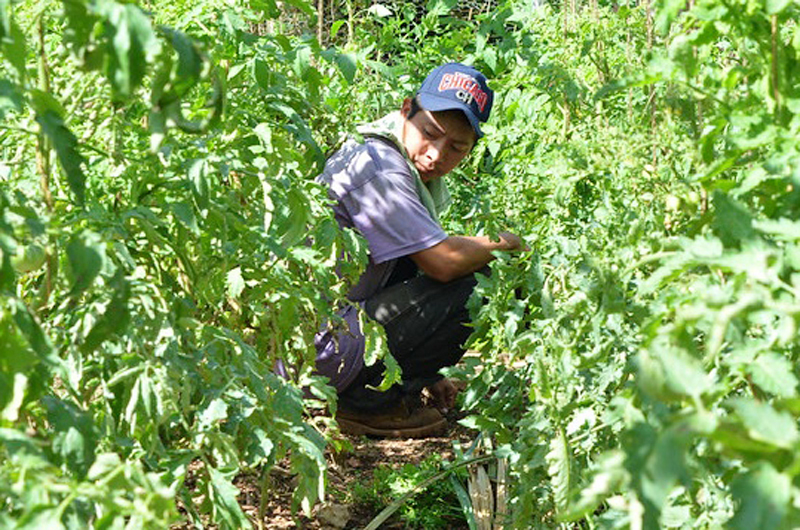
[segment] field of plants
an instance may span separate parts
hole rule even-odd
[[[234,479],[245,472],[262,477],[266,495],[270,470],[280,463],[296,476],[293,510],[307,514],[328,495],[329,455],[349,449],[330,414],[336,407],[335,391],[313,373],[313,335],[364,265],[367,247],[356,233],[339,231],[315,178],[327,153],[358,125],[397,108],[431,68],[452,60],[473,64],[488,75],[497,97],[485,137],[449,182],[456,201],[442,222],[452,233],[487,234],[506,228],[525,237],[531,251],[497,258],[474,299],[473,354],[448,374],[466,381],[458,403],[483,453],[459,452],[453,462],[438,462],[437,491],[472,459],[482,461],[492,482],[504,473],[505,506],[476,508],[459,481],[451,481],[469,528],[481,528],[487,512],[497,528],[793,528],[800,525],[800,371],[800,2],[793,0],[496,1],[230,0],[0,0],[0,528],[166,528],[178,522],[227,528],[269,527],[242,512]],[[370,358],[384,355],[383,335],[368,326]],[[290,368],[290,381],[273,375],[278,358]]]

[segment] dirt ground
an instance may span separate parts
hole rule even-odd
[[[365,437],[344,436],[352,443],[352,450],[345,455],[329,458],[329,479],[328,492],[331,498],[325,506],[316,506],[312,519],[290,514],[291,497],[294,487],[293,478],[288,472],[278,469],[272,472],[273,483],[272,496],[267,502],[262,528],[273,530],[301,528],[311,530],[357,529],[365,528],[383,508],[354,504],[349,505],[335,499],[345,497],[355,481],[368,482],[377,466],[386,465],[399,468],[408,463],[417,464],[437,453],[444,461],[453,460],[453,442],[458,441],[465,447],[474,441],[475,433],[457,424],[457,420],[465,414],[451,412],[447,414],[448,430],[445,436],[422,439],[372,439]],[[259,489],[256,478],[240,477],[242,481],[235,483],[242,491],[240,499],[244,511],[250,516],[254,527],[258,528],[258,508],[260,500]],[[398,529],[405,528],[404,524],[395,516],[380,527],[384,529]]]
[[[324,530],[363,529],[383,508],[352,502],[352,490],[355,483],[365,484],[371,481],[374,470],[383,465],[399,468],[408,463],[418,464],[432,455],[439,455],[443,461],[453,461],[453,443],[457,441],[465,448],[474,441],[475,433],[456,422],[467,414],[457,411],[449,411],[446,416],[448,423],[448,431],[444,436],[421,439],[373,439],[361,436],[344,436],[352,446],[352,450],[342,454],[328,454],[329,467],[326,505],[315,506],[311,519],[299,513],[291,514],[291,502],[296,483],[295,477],[290,473],[288,464],[275,466],[270,473],[269,497],[262,505],[260,479],[259,475],[241,475],[233,481],[240,491],[238,499],[243,511],[249,518],[254,528],[274,530],[289,529]],[[382,525],[382,529],[405,529],[405,524],[395,515]],[[187,530],[194,527],[188,521],[171,526],[171,530]],[[259,522],[259,506],[264,510],[264,518]],[[217,528],[213,524],[206,528]],[[457,530],[452,526],[447,530]]]

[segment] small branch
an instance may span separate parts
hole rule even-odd
[[[623,276],[632,272],[642,266],[651,263],[667,258],[677,255],[679,253],[676,251],[663,251],[644,256],[640,259],[625,269],[623,273]]]
[[[21,127],[11,126],[0,124],[0,130],[7,130],[16,132],[20,132],[35,136],[39,136],[39,132],[27,129]]]
[[[676,80],[675,79],[674,83],[678,85],[682,86],[700,94],[706,98],[713,101],[722,107],[726,109],[730,109],[730,104],[718,98],[712,94],[693,84],[688,81]]]
[[[86,94],[87,90],[91,87],[97,87],[97,77],[92,75],[84,85],[81,89],[76,96],[69,96],[73,98],[73,103],[71,109],[67,112],[67,116],[72,116],[76,114],[79,106],[83,103],[83,99]]]
[[[112,154],[108,152],[84,142],[80,145],[83,147],[98,154],[107,158],[112,158]]]

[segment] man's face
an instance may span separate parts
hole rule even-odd
[[[470,152],[476,140],[475,133],[466,117],[460,110],[433,112],[420,109],[411,119],[404,122],[401,139],[411,159],[424,182],[441,177],[454,169]],[[400,112],[407,117],[411,109],[411,100],[406,98]]]

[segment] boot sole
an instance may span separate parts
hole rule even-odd
[[[345,419],[338,419],[337,422],[342,433],[353,435],[364,435],[385,438],[424,438],[442,434],[446,431],[447,423],[446,419],[443,418],[435,423],[418,427],[398,429],[384,429],[372,427],[361,423],[352,421]]]

